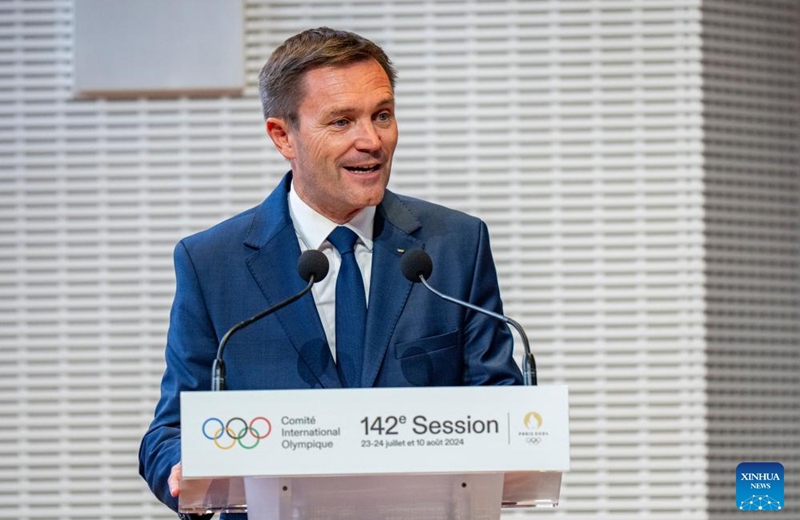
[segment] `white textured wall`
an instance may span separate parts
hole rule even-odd
[[[568,382],[571,392],[573,471],[566,476],[559,510],[535,513],[574,519],[656,519],[728,517],[733,478],[725,468],[744,446],[733,441],[720,464],[714,408],[725,405],[732,432],[755,416],[734,399],[740,368],[763,347],[755,341],[740,344],[725,386],[708,382],[716,336],[707,329],[713,285],[726,270],[708,263],[709,243],[719,232],[708,197],[710,148],[727,154],[771,137],[773,118],[791,120],[776,131],[796,144],[780,156],[798,164],[797,77],[781,71],[764,94],[778,108],[765,117],[763,136],[743,131],[756,123],[743,119],[734,145],[721,149],[706,138],[718,128],[708,118],[703,32],[706,15],[699,0],[653,0],[321,2],[245,1],[246,94],[240,98],[78,101],[72,98],[72,2],[65,0],[0,0],[0,519],[170,518],[136,475],[136,450],[156,402],[173,280],[170,251],[178,239],[261,201],[287,168],[264,135],[255,85],[258,71],[273,48],[296,31],[324,24],[357,31],[383,45],[399,67],[398,106],[401,134],[392,185],[394,190],[435,200],[483,217],[489,224],[508,313],[524,323],[538,354],[541,384]],[[727,201],[730,213],[767,192],[781,201],[757,234],[782,229],[758,261],[782,263],[767,282],[786,285],[781,304],[762,306],[763,323],[732,318],[756,333],[777,323],[782,329],[779,365],[797,366],[797,274],[798,215],[789,193],[798,186],[798,170],[767,160],[768,188],[739,181],[760,168],[765,154],[753,151],[738,178],[722,177],[741,198]],[[793,1],[763,1],[743,15],[764,25],[764,36],[785,51],[775,63],[798,56],[797,9]],[[783,437],[771,437],[769,454],[797,465],[797,407],[790,391],[781,391]],[[735,54],[751,46],[734,25],[723,34],[735,42],[722,50]],[[727,82],[715,95],[724,111],[743,100],[727,98]],[[734,292],[722,294],[743,312],[752,305]],[[785,370],[781,384],[796,385],[798,371]],[[763,105],[749,100],[745,111],[758,113]],[[715,2],[723,22],[729,2]],[[757,286],[766,280],[752,275],[746,283]]]

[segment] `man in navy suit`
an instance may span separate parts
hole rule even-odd
[[[140,472],[158,498],[176,510],[180,479],[179,392],[210,389],[212,365],[220,339],[231,326],[300,291],[306,285],[295,269],[301,250],[320,249],[331,262],[331,273],[305,297],[236,334],[225,353],[229,389],[267,389],[519,384],[522,376],[512,358],[513,342],[505,324],[441,300],[405,279],[399,266],[403,252],[420,247],[432,257],[435,267],[429,281],[444,293],[496,312],[503,312],[486,225],[474,217],[386,190],[398,136],[394,97],[395,73],[386,54],[375,44],[355,34],[320,27],[291,37],[273,53],[259,76],[267,132],[279,152],[291,163],[291,170],[264,203],[178,243],[174,256],[177,284],[166,348],[166,366],[155,416],[140,448]],[[336,279],[353,278],[361,311],[336,312],[345,302]],[[352,237],[351,250],[340,252],[333,231]]]

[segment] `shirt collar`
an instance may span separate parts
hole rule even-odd
[[[317,212],[302,200],[292,186],[289,193],[289,211],[296,234],[308,249],[321,249],[328,236],[338,225]],[[376,206],[368,206],[359,211],[352,219],[343,225],[355,232],[368,251],[372,251],[373,243],[373,236],[374,218],[376,210]]]

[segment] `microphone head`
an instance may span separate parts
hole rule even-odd
[[[408,280],[414,283],[420,282],[420,274],[427,280],[430,276],[432,272],[433,266],[431,257],[424,251],[420,249],[412,249],[405,252],[401,258],[400,267],[403,274]]]
[[[300,275],[305,281],[309,282],[313,274],[315,284],[327,276],[329,269],[329,263],[327,257],[320,251],[314,249],[310,249],[303,252],[298,259],[297,268]]]

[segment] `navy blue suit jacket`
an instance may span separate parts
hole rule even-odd
[[[521,384],[521,373],[512,358],[513,342],[506,325],[433,296],[427,289],[404,278],[399,267],[402,251],[422,247],[433,259],[432,285],[445,293],[496,312],[503,312],[486,225],[478,219],[437,205],[387,192],[375,215],[373,259],[361,386],[376,387]],[[178,501],[169,496],[167,481],[172,466],[180,460],[179,392],[211,389],[211,367],[220,339],[231,326],[302,290],[306,283],[297,275],[296,262],[301,252],[288,208],[289,174],[262,204],[178,243],[174,255],[177,284],[171,315],[166,350],[166,367],[155,417],[140,447],[140,472],[158,498],[175,510]],[[342,387],[311,293],[298,301],[234,335],[225,351],[228,389],[264,389],[337,388]]]

